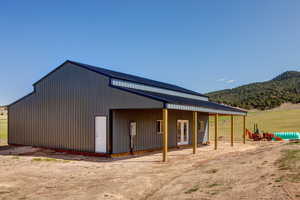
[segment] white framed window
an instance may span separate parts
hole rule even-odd
[[[162,126],[163,122],[162,121],[164,120],[157,120],[156,123],[156,133],[158,134],[162,134],[163,132]]]

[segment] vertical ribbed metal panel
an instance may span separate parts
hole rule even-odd
[[[163,104],[157,101],[113,88],[109,87],[109,78],[96,73],[71,64],[67,63],[37,84],[34,93],[9,107],[9,144],[15,144],[30,145],[72,150],[94,152],[95,148],[95,129],[94,118],[98,115],[105,115],[109,120],[109,109],[116,108],[162,108]]]
[[[162,144],[162,134],[158,134],[156,131],[156,120],[162,120],[162,110],[146,109],[148,110],[114,110],[113,113],[113,153],[121,153],[130,151],[130,142],[129,129],[129,125],[131,121],[135,121],[137,124],[137,133],[134,139],[134,151],[140,150],[153,149],[160,148]]]
[[[129,126],[130,121],[133,121],[137,122],[137,134],[134,140],[134,151],[140,150],[144,150],[162,148],[162,134],[157,134],[156,129],[156,120],[162,120],[162,111],[160,108],[159,110],[148,109],[146,110],[113,110],[113,153],[121,153],[130,151],[130,147]],[[168,138],[169,142],[169,147],[177,147],[177,120],[189,120],[189,144],[193,143],[192,142],[192,112],[188,111],[174,110],[169,110],[169,134]],[[198,113],[199,120],[203,120],[205,124],[208,119],[208,114],[204,113]],[[199,130],[198,135],[198,143],[202,143],[204,138],[205,132]]]

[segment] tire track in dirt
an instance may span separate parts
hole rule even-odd
[[[187,169],[184,170],[177,173],[177,175],[167,180],[166,180],[148,193],[142,200],[147,200],[151,199],[158,193],[168,187],[168,183],[174,182],[177,179],[181,178],[184,174],[191,173],[196,170],[197,170],[205,164],[207,164],[211,162],[223,162],[227,160],[232,160],[237,159],[240,157],[249,156],[258,155],[263,153],[267,151],[270,151],[274,149],[279,148],[285,144],[277,144],[275,145],[269,144],[266,145],[257,147],[256,149],[252,149],[241,152],[230,152],[225,154],[219,155],[211,159],[202,160],[197,162]],[[289,197],[293,200],[292,196],[286,191],[285,191]],[[188,161],[188,158],[184,159]]]

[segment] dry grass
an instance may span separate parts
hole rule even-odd
[[[0,145],[6,144],[7,138],[7,119],[5,118],[0,118]]]
[[[290,173],[286,173],[285,176],[289,181],[296,182],[300,182],[300,149],[298,148],[295,149],[286,149],[282,151],[283,156],[282,154],[281,160],[280,158],[277,163],[279,167],[280,170],[288,170],[289,172]],[[299,145],[300,147],[300,143],[291,143],[289,144]],[[283,178],[282,176],[280,180],[284,179]]]
[[[260,129],[270,132],[281,131],[283,131],[300,132],[300,109],[288,109],[284,110],[278,109],[279,110],[264,111],[254,112],[250,112],[249,115],[248,120],[247,127],[252,129],[255,122],[256,123],[257,123]]]
[[[218,134],[219,140],[226,141],[230,141],[231,125],[230,118],[231,120],[230,116],[220,116],[219,119],[219,130]],[[234,119],[234,140],[237,141],[242,141],[243,125],[243,118],[238,116],[235,116]],[[209,119],[209,126],[210,140],[214,140],[214,132],[215,128],[214,123],[214,116],[210,116]]]
[[[190,194],[199,190],[200,186],[199,188],[199,185],[196,185],[194,186],[185,192],[185,194]]]

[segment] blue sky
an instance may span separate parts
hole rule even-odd
[[[32,91],[32,84],[63,62],[68,59],[142,76],[179,85],[203,93],[216,90],[234,87],[248,83],[268,80],[287,70],[300,70],[300,1],[295,0],[279,1],[268,0],[262,1],[220,0],[186,1],[179,0],[151,1],[113,1],[69,1],[65,0],[39,1],[7,1],[0,2],[0,67],[1,71],[0,98],[0,105],[8,104]]]

